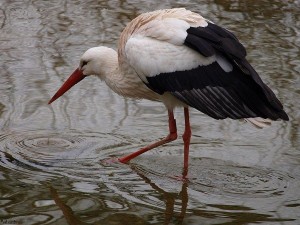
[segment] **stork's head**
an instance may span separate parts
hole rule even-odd
[[[111,67],[115,66],[117,58],[117,53],[112,49],[102,46],[88,49],[82,56],[80,60],[79,66],[70,76],[56,93],[47,104],[50,104],[66,92],[73,86],[82,80],[86,77],[90,75],[97,75],[100,79],[104,79],[109,73],[113,68]]]

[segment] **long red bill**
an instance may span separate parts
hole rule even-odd
[[[86,77],[82,72],[81,70],[77,68],[71,75],[64,83],[61,87],[55,94],[48,103],[49,104],[50,104],[61,96],[66,92],[73,86],[79,82]]]

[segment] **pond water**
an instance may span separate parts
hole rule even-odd
[[[207,224],[300,224],[300,137],[299,132],[300,104],[300,0],[253,1],[223,0],[138,1],[130,0],[95,1],[65,0],[23,0],[17,1],[1,0],[0,5],[0,156],[0,224],[99,224],[103,225],[182,224],[190,225]],[[121,31],[128,22],[142,12],[175,7],[186,7],[233,31],[247,48],[249,60],[264,80],[274,91],[282,102],[290,118],[289,122],[274,122],[270,128],[259,130],[243,122],[230,120],[216,121],[195,110],[191,110],[191,117],[193,134],[191,143],[189,181],[183,182],[175,178],[182,171],[183,147],[181,139],[138,157],[128,165],[109,163],[107,159],[123,156],[167,134],[167,112],[160,103],[124,99],[111,92],[106,85],[95,77],[87,78],[50,106],[46,103],[62,83],[77,66],[82,53],[92,46],[105,45],[115,48]],[[183,132],[184,123],[182,110],[175,111],[179,132]]]

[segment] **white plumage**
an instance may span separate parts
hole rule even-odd
[[[217,60],[215,56],[205,57],[201,55],[195,51],[187,47],[182,44],[178,46],[168,42],[164,41],[160,41],[152,38],[139,36],[139,37],[130,38],[127,42],[125,48],[125,52],[128,64],[133,68],[144,82],[148,83],[146,77],[152,77],[159,74],[164,73],[171,73],[171,72],[188,70],[196,68],[199,66],[208,65]]]

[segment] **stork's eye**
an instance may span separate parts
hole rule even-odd
[[[87,62],[89,61],[84,61],[86,60],[82,61],[82,63],[81,68],[89,63]]]

